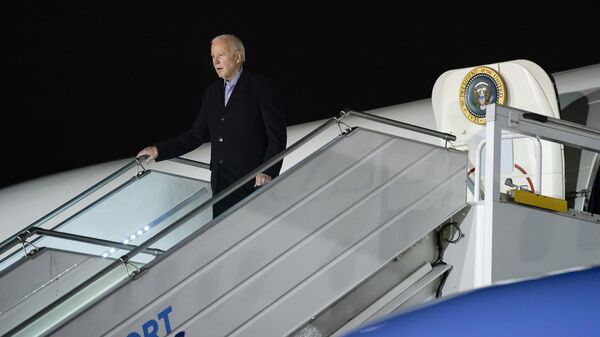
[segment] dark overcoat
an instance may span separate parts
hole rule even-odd
[[[157,161],[173,158],[191,151],[206,142],[211,142],[211,187],[215,195],[283,150],[286,145],[286,130],[283,109],[280,96],[271,81],[259,75],[243,70],[226,106],[224,102],[224,81],[220,79],[213,83],[205,90],[199,114],[191,129],[181,135],[157,144],[158,154]],[[253,191],[254,179],[242,188],[213,207],[214,216],[218,215]],[[274,178],[279,174],[282,162],[280,162],[264,172]]]

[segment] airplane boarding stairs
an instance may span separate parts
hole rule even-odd
[[[73,240],[102,237],[107,240],[99,244],[83,243],[71,251],[57,245],[41,249],[32,257],[12,257],[17,260],[0,272],[1,296],[11,299],[0,315],[0,333],[21,336],[45,335],[62,336],[338,336],[356,326],[396,310],[434,297],[452,267],[440,260],[439,240],[452,216],[466,206],[467,153],[359,128],[339,136],[219,217],[209,222],[210,207],[206,207],[206,183],[150,171],[72,218],[89,217],[98,225],[90,232],[73,234]],[[99,216],[119,214],[130,219],[140,215],[128,210],[94,212],[115,198],[114,207],[126,203],[133,209],[123,194],[130,188],[146,189],[157,185],[152,179],[175,179],[178,186],[171,191],[182,195],[165,211],[158,211],[137,223],[158,223],[151,244],[132,246],[133,240],[122,240],[127,231],[105,238]],[[118,256],[129,251],[140,254],[119,260]],[[138,237],[149,227],[145,226],[138,231]]]

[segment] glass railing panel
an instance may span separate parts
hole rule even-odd
[[[27,214],[9,216],[11,222],[20,222],[20,224],[10,223],[11,227],[20,226],[20,230],[0,243],[0,266],[5,259],[21,249],[20,245],[15,245],[18,241],[18,236],[23,235],[28,230],[34,228],[51,229],[62,223],[76,214],[121,186],[130,183],[136,179],[142,168],[136,165],[137,161],[133,160],[116,170],[116,165],[121,165],[121,162],[108,164],[109,167],[83,169],[81,173],[67,172],[50,179],[47,187],[45,184],[35,191],[31,201],[24,205],[15,206],[14,212],[27,213]],[[62,185],[56,183],[62,180]],[[65,185],[64,181],[69,181]]]
[[[61,232],[133,245],[139,245],[212,196],[208,182],[151,170],[146,176],[120,187],[58,225],[53,229]],[[70,241],[52,237],[40,237],[35,240],[30,240],[38,247],[54,248],[105,257],[118,258],[128,252],[114,247],[106,247],[72,240]],[[162,250],[170,247],[178,237],[184,237],[211,218],[210,209],[197,220],[179,228],[170,238],[161,241]],[[24,255],[20,251],[0,263],[0,270],[12,265]],[[139,262],[146,262],[152,258],[150,255],[144,254],[135,258]]]
[[[138,244],[142,242],[154,232],[183,210],[189,209],[190,204],[197,200],[210,198],[210,193],[207,182],[195,180],[180,176],[153,171],[146,176],[126,186],[108,198],[92,206],[56,228],[62,232],[133,244]]]

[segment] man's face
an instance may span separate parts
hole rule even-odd
[[[226,39],[218,39],[211,44],[211,54],[213,65],[219,77],[225,80],[231,80],[236,74],[241,67],[242,64],[240,51],[233,51]]]

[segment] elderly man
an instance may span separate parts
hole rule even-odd
[[[200,111],[191,129],[176,137],[145,148],[139,152],[137,156],[148,155],[148,161],[154,159],[158,161],[172,158],[186,153],[206,142],[211,142],[211,187],[215,195],[283,150],[286,145],[286,130],[281,100],[273,85],[268,79],[243,69],[245,61],[245,51],[242,42],[234,35],[227,34],[215,37],[211,42],[211,50],[212,62],[219,79],[205,90]],[[267,170],[257,175],[255,179],[237,190],[213,206],[213,217],[217,216],[248,195],[253,192],[254,188],[263,185],[279,174],[281,162]]]

